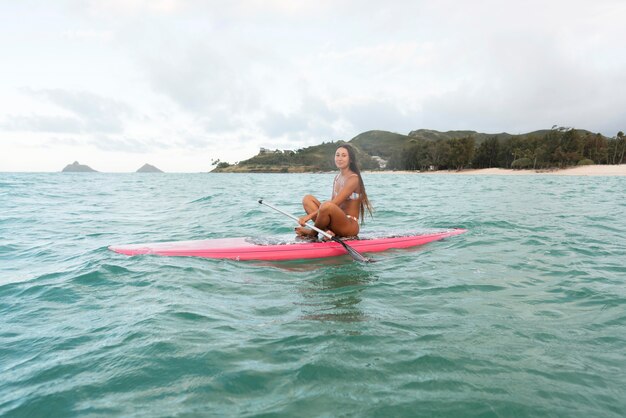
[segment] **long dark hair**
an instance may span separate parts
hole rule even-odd
[[[360,206],[360,211],[361,223],[364,223],[365,213],[366,209],[372,217],[373,208],[367,196],[363,180],[358,166],[355,149],[349,144],[343,144],[337,147],[339,148],[343,148],[348,151],[349,159],[349,167],[351,171],[358,175],[359,182]]]

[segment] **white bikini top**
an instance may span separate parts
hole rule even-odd
[[[345,184],[346,179],[340,176],[342,175],[338,174],[337,174],[334,180],[333,185],[333,198],[336,197],[343,188]],[[347,200],[359,200],[360,198],[360,194],[355,192],[352,193],[352,194],[348,196]],[[357,176],[357,174],[353,174],[349,176],[347,177],[349,178],[353,176]]]

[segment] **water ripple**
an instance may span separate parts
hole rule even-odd
[[[291,220],[257,205],[259,196],[296,215],[302,193],[328,196],[333,174],[287,175],[69,175],[57,174],[0,174],[0,416],[172,416],[176,415],[249,416],[562,416],[623,416],[626,410],[625,344],[626,266],[624,203],[614,193],[625,188],[623,178],[378,175],[364,175],[377,215],[363,226],[364,234],[387,234],[455,227],[470,228],[467,234],[417,248],[377,254],[375,264],[362,265],[345,258],[282,262],[243,262],[147,256],[130,258],[107,251],[108,244],[247,236],[262,240],[293,235]]]

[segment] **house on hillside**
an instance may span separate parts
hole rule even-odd
[[[384,160],[382,157],[378,156],[372,156],[372,159],[376,161],[378,164],[380,169],[385,169],[387,165],[387,160]]]
[[[260,154],[280,154],[284,152],[282,151],[277,149],[275,150],[271,150],[267,148],[261,147],[259,153]]]

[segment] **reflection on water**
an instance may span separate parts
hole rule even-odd
[[[253,261],[249,262],[261,266],[274,268],[288,272],[318,272],[322,269],[330,267],[334,267],[349,266],[356,263],[347,253],[345,256],[314,259],[304,259],[284,261]]]
[[[362,307],[362,293],[367,289],[368,285],[377,279],[369,266],[353,262],[348,263],[330,265],[305,280],[299,290],[304,300],[297,304],[302,307],[302,314],[300,318],[305,320],[351,322],[358,322],[367,321],[369,317]]]

